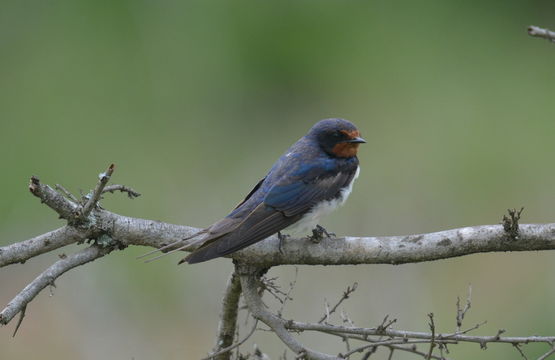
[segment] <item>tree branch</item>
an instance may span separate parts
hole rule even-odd
[[[86,196],[88,197],[87,201],[82,208],[80,216],[83,219],[89,215],[91,211],[97,204],[100,199],[103,192],[104,188],[110,179],[115,169],[115,165],[111,164],[105,172],[99,174],[99,180],[95,188],[91,193]]]
[[[229,350],[232,350],[231,346],[233,342],[235,335],[239,301],[241,293],[241,286],[239,278],[237,274],[233,272],[228,281],[222,301],[222,307],[218,329],[218,335],[216,341],[216,345],[214,349],[214,353],[211,357],[217,360],[229,360],[231,355]],[[223,352],[221,351],[227,348],[227,351]]]
[[[103,248],[95,245],[87,248],[58,261],[47,269],[21,291],[0,313],[0,324],[5,325],[18,313],[25,310],[28,303],[33,300],[38,293],[48,286],[54,284],[54,281],[64,273],[78,266],[83,265],[109,253],[115,248],[107,247]]]
[[[549,40],[553,42],[555,42],[555,32],[552,31],[544,28],[542,28],[535,26],[529,26],[528,29],[528,33],[530,36],[537,37]]]
[[[116,191],[124,192],[127,193],[128,197],[132,199],[141,196],[141,194],[137,192],[133,189],[127,186],[123,185],[113,184],[115,185],[110,185],[105,187],[102,192],[103,193],[104,193],[108,192],[113,193]]]
[[[91,234],[87,231],[83,231],[70,226],[63,226],[63,227],[21,242],[16,243],[0,248],[0,267],[16,263],[23,263],[27,260],[38,255],[49,252],[61,247],[78,242],[82,242],[87,239]]]
[[[239,274],[245,300],[252,315],[257,319],[261,321],[271,328],[274,333],[298,356],[302,356],[309,359],[322,360],[340,359],[337,357],[331,356],[326,354],[320,353],[306,347],[293,337],[286,328],[286,321],[273,314],[266,309],[258,292],[259,283],[259,277],[260,269],[255,267],[240,265],[236,267]]]
[[[442,352],[445,344],[460,341],[475,342],[483,346],[490,342],[510,343],[516,345],[534,342],[555,343],[555,337],[501,337],[502,331],[494,336],[474,336],[467,334],[479,326],[462,331],[459,327],[467,308],[457,310],[457,331],[453,333],[428,333],[394,330],[385,325],[374,328],[357,328],[350,321],[347,327],[327,324],[312,324],[285,320],[266,309],[258,292],[259,278],[263,272],[273,266],[289,264],[302,265],[399,264],[436,260],[483,252],[547,250],[555,249],[555,224],[519,224],[520,212],[509,210],[510,217],[504,217],[501,225],[488,225],[455,229],[425,234],[398,236],[325,238],[317,244],[307,239],[290,239],[280,241],[276,235],[229,256],[237,263],[237,274],[231,276],[224,298],[215,356],[225,360],[229,358],[229,350],[239,345],[232,344],[236,325],[237,306],[242,288],[248,308],[254,317],[268,325],[285,344],[299,356],[314,359],[339,359],[337,357],[320,353],[305,347],[289,331],[315,331],[339,336],[345,340],[354,338],[371,344],[359,347],[357,351],[366,351],[367,357],[380,345],[390,349],[392,355],[395,350],[409,351],[427,358],[437,358],[430,350],[423,353],[408,345],[418,343],[436,344]],[[0,324],[7,324],[19,313],[24,314],[27,304],[43,289],[68,270],[108,254],[115,249],[122,249],[129,245],[141,245],[170,250],[185,244],[182,240],[198,232],[197,228],[123,216],[103,209],[97,205],[102,194],[114,189],[131,193],[130,188],[120,185],[110,187],[106,185],[114,169],[112,165],[102,176],[84,205],[60,185],[56,191],[32,176],[29,188],[33,194],[67,221],[67,225],[31,239],[0,248],[0,267],[20,262],[67,245],[90,240],[96,244],[53,264],[17,295],[0,314]],[[544,358],[554,353],[551,349]]]
[[[550,224],[522,224],[508,232],[504,229],[504,225],[488,225],[455,229],[425,234],[398,236],[325,238],[317,244],[305,239],[288,238],[282,241],[282,252],[278,251],[280,241],[276,235],[229,256],[234,259],[263,267],[282,265],[336,265],[359,264],[397,264],[429,261],[485,252],[510,251],[555,250],[555,223]],[[0,265],[24,261],[34,256],[85,238],[94,238],[107,233],[116,241],[123,245],[140,245],[158,248],[174,243],[179,246],[179,240],[198,232],[197,228],[123,216],[98,208],[92,211],[86,224],[70,225],[70,229],[64,230],[67,237],[61,235],[53,237],[49,247],[22,255],[8,249],[16,244],[0,248],[1,260]],[[80,210],[80,206],[72,202],[50,187],[39,182],[38,178],[32,177],[30,191],[72,224]],[[19,244],[22,246],[34,239]],[[518,237],[513,236],[518,230]]]
[[[58,213],[61,218],[68,220],[73,220],[77,214],[79,207],[79,205],[66,198],[61,194],[47,185],[41,184],[38,177],[32,175],[29,185],[29,191],[41,200],[41,203],[44,203]]]
[[[543,343],[551,344],[555,342],[555,336],[540,336],[518,337],[502,337],[498,335],[486,336],[477,336],[458,333],[438,333],[434,334],[430,333],[399,330],[387,329],[383,331],[377,327],[373,328],[350,327],[334,325],[324,324],[307,323],[294,321],[286,321],[286,328],[290,330],[305,331],[314,331],[328,333],[332,333],[353,334],[367,336],[373,335],[412,339],[418,339],[427,340],[431,343],[433,337],[435,342],[454,341],[478,343],[483,346],[489,343],[508,343],[512,344]]]
[[[292,265],[338,265],[361,264],[394,264],[413,263],[443,259],[484,252],[551,250],[555,249],[555,224],[520,224],[518,239],[511,239],[511,235],[506,232],[502,225],[488,225],[455,229],[425,234],[398,236],[325,238],[317,244],[305,239],[285,239],[282,248],[282,253],[278,252],[279,241],[276,236],[251,246],[233,255],[236,259],[261,266]]]
[[[258,322],[258,320],[255,320],[253,326],[247,335],[241,340],[212,354],[207,357],[201,360],[218,359],[220,356],[225,355],[224,359],[231,359],[231,356],[230,351],[240,346],[253,335],[257,328]]]

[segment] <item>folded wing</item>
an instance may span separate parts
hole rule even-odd
[[[334,173],[328,169],[315,167],[308,169],[310,177],[303,173],[295,180],[278,182],[265,195],[262,202],[244,217],[240,219],[227,217],[212,226],[206,236],[202,240],[202,245],[196,250],[180,262],[198,263],[229,254],[244,248],[274,234],[298,221],[303,215],[319,202],[337,197],[342,189],[350,184],[356,172],[358,163]],[[240,210],[243,201],[234,211]],[[259,182],[257,188],[261,187]]]

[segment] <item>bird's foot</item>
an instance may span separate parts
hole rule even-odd
[[[290,237],[290,235],[284,234],[278,231],[277,235],[279,240],[278,249],[281,255],[282,253],[283,255],[283,251],[282,247],[283,243],[286,239]]]
[[[315,243],[319,243],[324,237],[324,235],[328,238],[335,238],[337,234],[330,232],[329,232],[323,227],[319,225],[316,225],[316,228],[312,230],[312,235],[308,237],[308,239]]]

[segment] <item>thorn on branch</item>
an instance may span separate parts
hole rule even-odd
[[[27,304],[23,306],[20,312],[20,316],[17,323],[14,331],[12,337],[15,337],[25,316],[27,305]]]
[[[521,209],[517,211],[516,209],[508,209],[508,216],[504,214],[501,223],[505,231],[509,236],[510,240],[518,240],[519,232],[519,221],[521,217],[524,207],[521,207]]]

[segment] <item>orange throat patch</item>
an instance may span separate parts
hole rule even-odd
[[[345,142],[336,144],[331,151],[337,156],[346,158],[356,156],[358,149],[359,143],[352,143]],[[340,131],[345,134],[349,139],[353,139],[360,136],[360,132],[357,130],[350,131],[342,130]]]
[[[344,143],[339,143],[334,146],[332,150],[332,151],[336,156],[346,158],[356,156],[358,149],[358,148],[360,144],[358,143],[352,143],[342,142]]]

